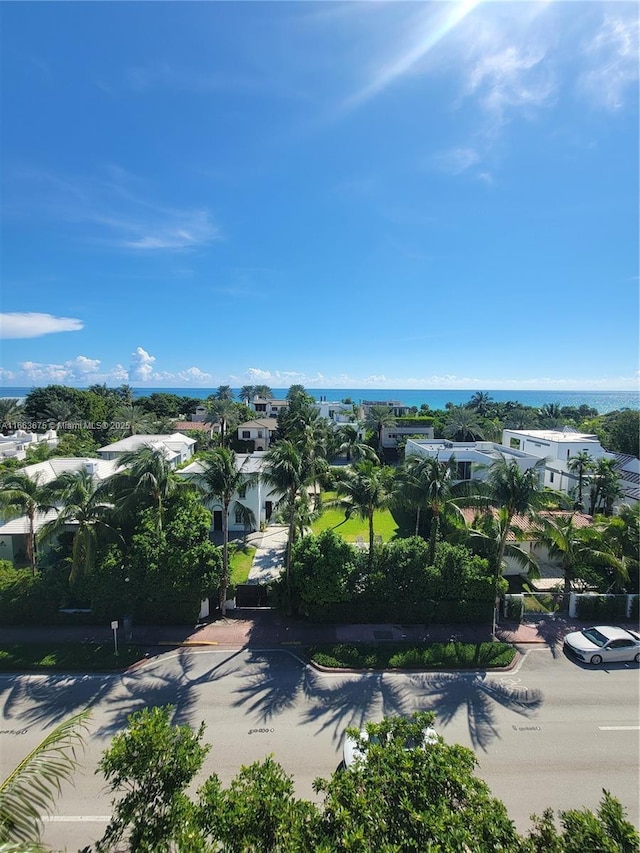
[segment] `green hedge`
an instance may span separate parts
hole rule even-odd
[[[595,595],[591,596],[579,596],[577,599],[577,618],[588,621],[626,618],[627,599],[625,595]]]
[[[305,648],[308,659],[320,665],[332,668],[361,669],[482,669],[490,667],[507,667],[513,660],[517,651],[508,644],[489,642],[476,644],[456,642],[429,644],[413,644],[398,642],[386,642],[382,643],[361,643],[322,645]]]

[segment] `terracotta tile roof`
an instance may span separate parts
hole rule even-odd
[[[219,425],[208,424],[200,421],[180,421],[174,423],[174,430],[182,432],[189,430],[210,432],[214,429],[219,428]]]
[[[573,515],[574,525],[575,528],[585,528],[591,526],[592,522],[592,517],[586,514],[561,510],[556,511],[545,511],[538,513],[542,518],[555,519],[567,518]],[[536,525],[530,518],[520,515],[515,515],[512,521],[512,528],[516,528],[525,533],[533,533],[536,529]],[[484,509],[478,509],[471,507],[464,507],[460,510],[468,526],[473,523],[475,516],[485,511]],[[507,539],[515,540],[514,532],[510,531]],[[492,513],[496,518],[499,511],[495,508],[491,508]]]

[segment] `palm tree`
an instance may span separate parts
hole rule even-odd
[[[536,536],[536,540],[547,547],[550,558],[557,560],[563,573],[565,599],[568,599],[575,576],[575,570],[581,566],[596,565],[607,567],[615,572],[621,583],[628,579],[625,563],[614,554],[598,531],[590,528],[575,528],[574,513],[558,517],[544,516],[539,518]]]
[[[215,396],[217,400],[224,401],[233,401],[234,396],[231,386],[227,385],[220,385],[217,390]]]
[[[377,450],[380,461],[384,464],[384,456],[382,444],[382,432],[385,427],[392,428],[396,426],[396,419],[391,408],[387,406],[375,404],[369,407],[365,419],[365,428],[376,433],[377,439]]]
[[[117,511],[122,513],[125,517],[129,515],[134,507],[141,502],[150,504],[155,510],[158,530],[162,531],[164,507],[167,498],[180,485],[162,450],[154,448],[149,445],[145,445],[135,450],[126,452],[118,458],[118,468],[125,469],[110,479],[108,485],[115,502]]]
[[[21,417],[22,411],[22,407],[19,403],[19,398],[0,398],[0,423],[3,431],[12,431],[16,428],[15,423]]]
[[[297,496],[309,483],[313,476],[310,461],[299,449],[294,442],[288,439],[283,439],[267,451],[263,476],[264,482],[280,493],[287,505],[289,514],[289,526],[285,558],[285,575],[288,588],[289,582],[292,546],[295,536],[295,514],[294,510]]]
[[[69,781],[78,765],[77,750],[84,747],[84,737],[91,711],[84,710],[58,725],[34,748],[0,784],[0,844],[3,849],[15,851],[44,850],[39,844],[43,813],[50,813],[63,781]]]
[[[455,502],[456,490],[455,481],[457,474],[457,465],[454,454],[446,461],[440,462],[437,457],[433,458],[429,457],[421,460],[414,470],[416,476],[424,492],[426,505],[431,511],[432,515],[429,540],[429,563],[433,564],[442,515],[452,509],[457,509]],[[465,487],[464,483],[458,487],[457,491],[462,492]]]
[[[238,394],[239,399],[249,406],[251,401],[256,394],[256,386],[252,385],[244,385],[240,390]]]
[[[454,406],[450,408],[447,420],[447,424],[444,430],[444,436],[455,441],[471,441],[482,440],[484,437],[482,426],[478,423],[475,413],[471,410],[462,406]]]
[[[496,600],[493,620],[492,635],[495,640],[496,615],[499,580],[501,576],[507,538],[511,530],[514,516],[519,515],[527,517],[534,515],[537,508],[543,505],[543,488],[540,476],[540,468],[544,466],[545,460],[541,459],[532,467],[522,471],[515,460],[508,461],[502,456],[490,466],[488,477],[489,504],[505,510],[504,522],[499,539],[494,570],[494,588]]]
[[[621,589],[625,578],[638,578],[640,565],[640,554],[638,546],[640,539],[640,503],[632,506],[624,505],[615,517],[605,517],[604,522],[597,518],[594,528],[600,532],[612,553],[619,559],[623,567],[623,574],[615,570],[612,587],[617,590]]]
[[[205,422],[206,423],[220,424],[220,441],[222,446],[228,443],[228,435],[230,430],[238,423],[238,414],[236,404],[227,399],[221,398],[212,401]]]
[[[364,459],[375,460],[377,456],[373,448],[369,445],[363,442],[360,437],[360,430],[357,424],[347,423],[339,426],[337,431],[337,435],[339,443],[338,449],[338,453],[345,453],[348,462]]]
[[[273,398],[273,394],[272,390],[268,385],[264,384],[259,384],[254,387],[254,395],[260,397],[264,399],[269,399]]]
[[[488,414],[490,406],[489,405],[492,401],[491,396],[486,392],[478,391],[473,394],[466,407],[475,411],[480,416],[485,416]]]
[[[198,482],[198,488],[208,504],[219,500],[223,505],[222,522],[223,543],[222,548],[223,566],[220,587],[220,606],[221,612],[224,616],[226,611],[225,605],[230,578],[229,567],[229,515],[234,494],[240,492],[248,485],[251,477],[240,472],[235,452],[225,447],[219,447],[208,453],[202,457],[203,470]],[[241,506],[246,513],[251,512],[247,507],[235,502],[236,507]]]
[[[6,518],[15,518],[26,515],[28,522],[28,530],[26,536],[26,555],[34,576],[36,573],[36,543],[35,520],[37,512],[45,512],[52,508],[49,501],[45,486],[41,484],[41,479],[38,474],[32,478],[22,471],[18,471],[5,475],[0,481],[0,506]]]
[[[355,514],[368,522],[369,534],[369,569],[372,565],[374,552],[374,520],[375,512],[390,505],[392,501],[392,490],[393,472],[388,468],[382,467],[379,462],[363,460],[351,468],[346,468],[339,472],[336,484],[336,490],[343,498],[339,503],[344,508],[346,520]]]
[[[583,489],[587,475],[594,467],[594,461],[590,454],[586,450],[582,450],[575,456],[568,460],[567,465],[570,472],[577,474],[578,478],[577,506],[575,508],[582,511],[584,507],[583,500]]]
[[[509,534],[505,535],[505,528],[508,522],[508,514],[505,506],[498,509],[493,508],[489,511],[485,511],[476,516],[471,524],[466,527],[469,547],[476,553],[488,559],[492,565],[496,562],[499,543],[504,540],[503,558],[509,558],[519,566],[531,578],[539,578],[539,567],[536,559],[529,553],[525,551],[515,543],[519,540],[524,540],[527,534],[515,525],[511,525],[511,534],[515,541],[510,541]]]
[[[591,481],[589,514],[592,515],[601,510],[606,517],[612,515],[614,502],[622,495],[617,467],[617,460],[613,458],[599,458],[595,464]]]
[[[138,434],[152,434],[156,428],[156,420],[154,415],[146,410],[143,405],[131,402],[120,405],[117,409],[114,416],[114,420],[119,423],[126,424],[126,435],[130,436]]]
[[[76,471],[65,471],[45,487],[52,504],[61,505],[56,518],[45,524],[40,532],[40,539],[46,540],[55,538],[69,526],[74,525],[71,568],[69,580],[72,585],[81,574],[89,575],[94,567],[99,535],[124,543],[120,534],[110,523],[113,512],[112,504],[106,502],[104,486],[95,487],[90,473],[84,469]]]
[[[537,412],[540,425],[550,428],[561,426],[561,409],[556,403],[549,403],[543,405]]]

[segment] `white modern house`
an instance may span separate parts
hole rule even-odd
[[[400,422],[395,426],[391,427],[382,427],[381,440],[383,448],[388,449],[397,448],[399,440],[406,439],[408,441],[410,436],[420,436],[420,440],[431,441],[434,437],[434,430],[432,426],[428,426],[417,424],[408,424]]]
[[[324,396],[317,400],[314,405],[321,417],[336,424],[341,424],[352,423],[357,420],[352,403],[345,403],[341,401],[327,401]]]
[[[146,446],[163,453],[171,467],[175,467],[186,462],[193,456],[196,440],[188,437],[181,433],[177,432],[169,435],[146,435],[142,434],[130,436],[102,447],[97,452],[100,458],[104,460],[117,460],[124,453],[138,450]]]
[[[507,461],[515,461],[522,472],[535,466],[539,461],[538,457],[514,448],[487,441],[465,442],[455,442],[442,439],[410,439],[406,440],[405,459],[414,456],[425,458],[436,458],[442,462],[446,462],[454,455],[456,460],[459,481],[482,480],[487,479],[489,467],[501,457]]]
[[[600,459],[610,459],[615,461],[620,477],[620,484],[623,494],[622,499],[617,503],[636,503],[640,498],[640,460],[631,456],[609,452],[603,448],[598,438],[594,434],[581,433],[569,427],[559,429],[503,430],[502,444],[511,449],[517,449],[545,460],[544,477],[544,486],[573,495],[578,485],[577,472],[571,472],[569,468],[571,460],[583,452],[588,454],[595,463]]]
[[[15,458],[19,460],[24,460],[28,449],[42,443],[46,444],[53,449],[58,445],[58,438],[56,430],[52,429],[42,433],[36,433],[18,429],[14,433],[6,435],[0,433],[0,459]]]
[[[268,523],[276,505],[282,495],[266,484],[262,476],[265,464],[266,452],[255,452],[248,454],[236,453],[237,470],[246,477],[246,486],[233,496],[231,504],[232,509],[229,520],[229,531],[235,533],[252,532],[245,529],[243,513],[238,509],[234,511],[233,507],[236,502],[251,510],[255,519],[254,530],[259,529],[260,525]],[[196,460],[178,471],[177,475],[191,482],[197,483],[203,472],[203,462]],[[222,531],[223,507],[221,501],[215,501],[206,507],[212,512],[212,531]]]
[[[64,473],[85,470],[90,473],[96,487],[117,472],[117,462],[113,460],[104,460],[86,457],[55,457],[49,460],[24,467],[20,471],[44,486]],[[0,522],[0,559],[12,560],[26,554],[26,540],[29,530],[29,521],[25,515],[15,518],[3,518]],[[36,533],[48,522],[55,519],[58,512],[53,509],[43,513],[37,513],[34,522],[34,529]]]

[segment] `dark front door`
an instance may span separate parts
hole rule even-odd
[[[222,525],[223,515],[222,511],[218,510],[213,510],[213,527],[214,531],[222,531]]]
[[[271,501],[265,501],[265,516],[267,521],[269,521],[271,517],[273,509],[273,505]]]

